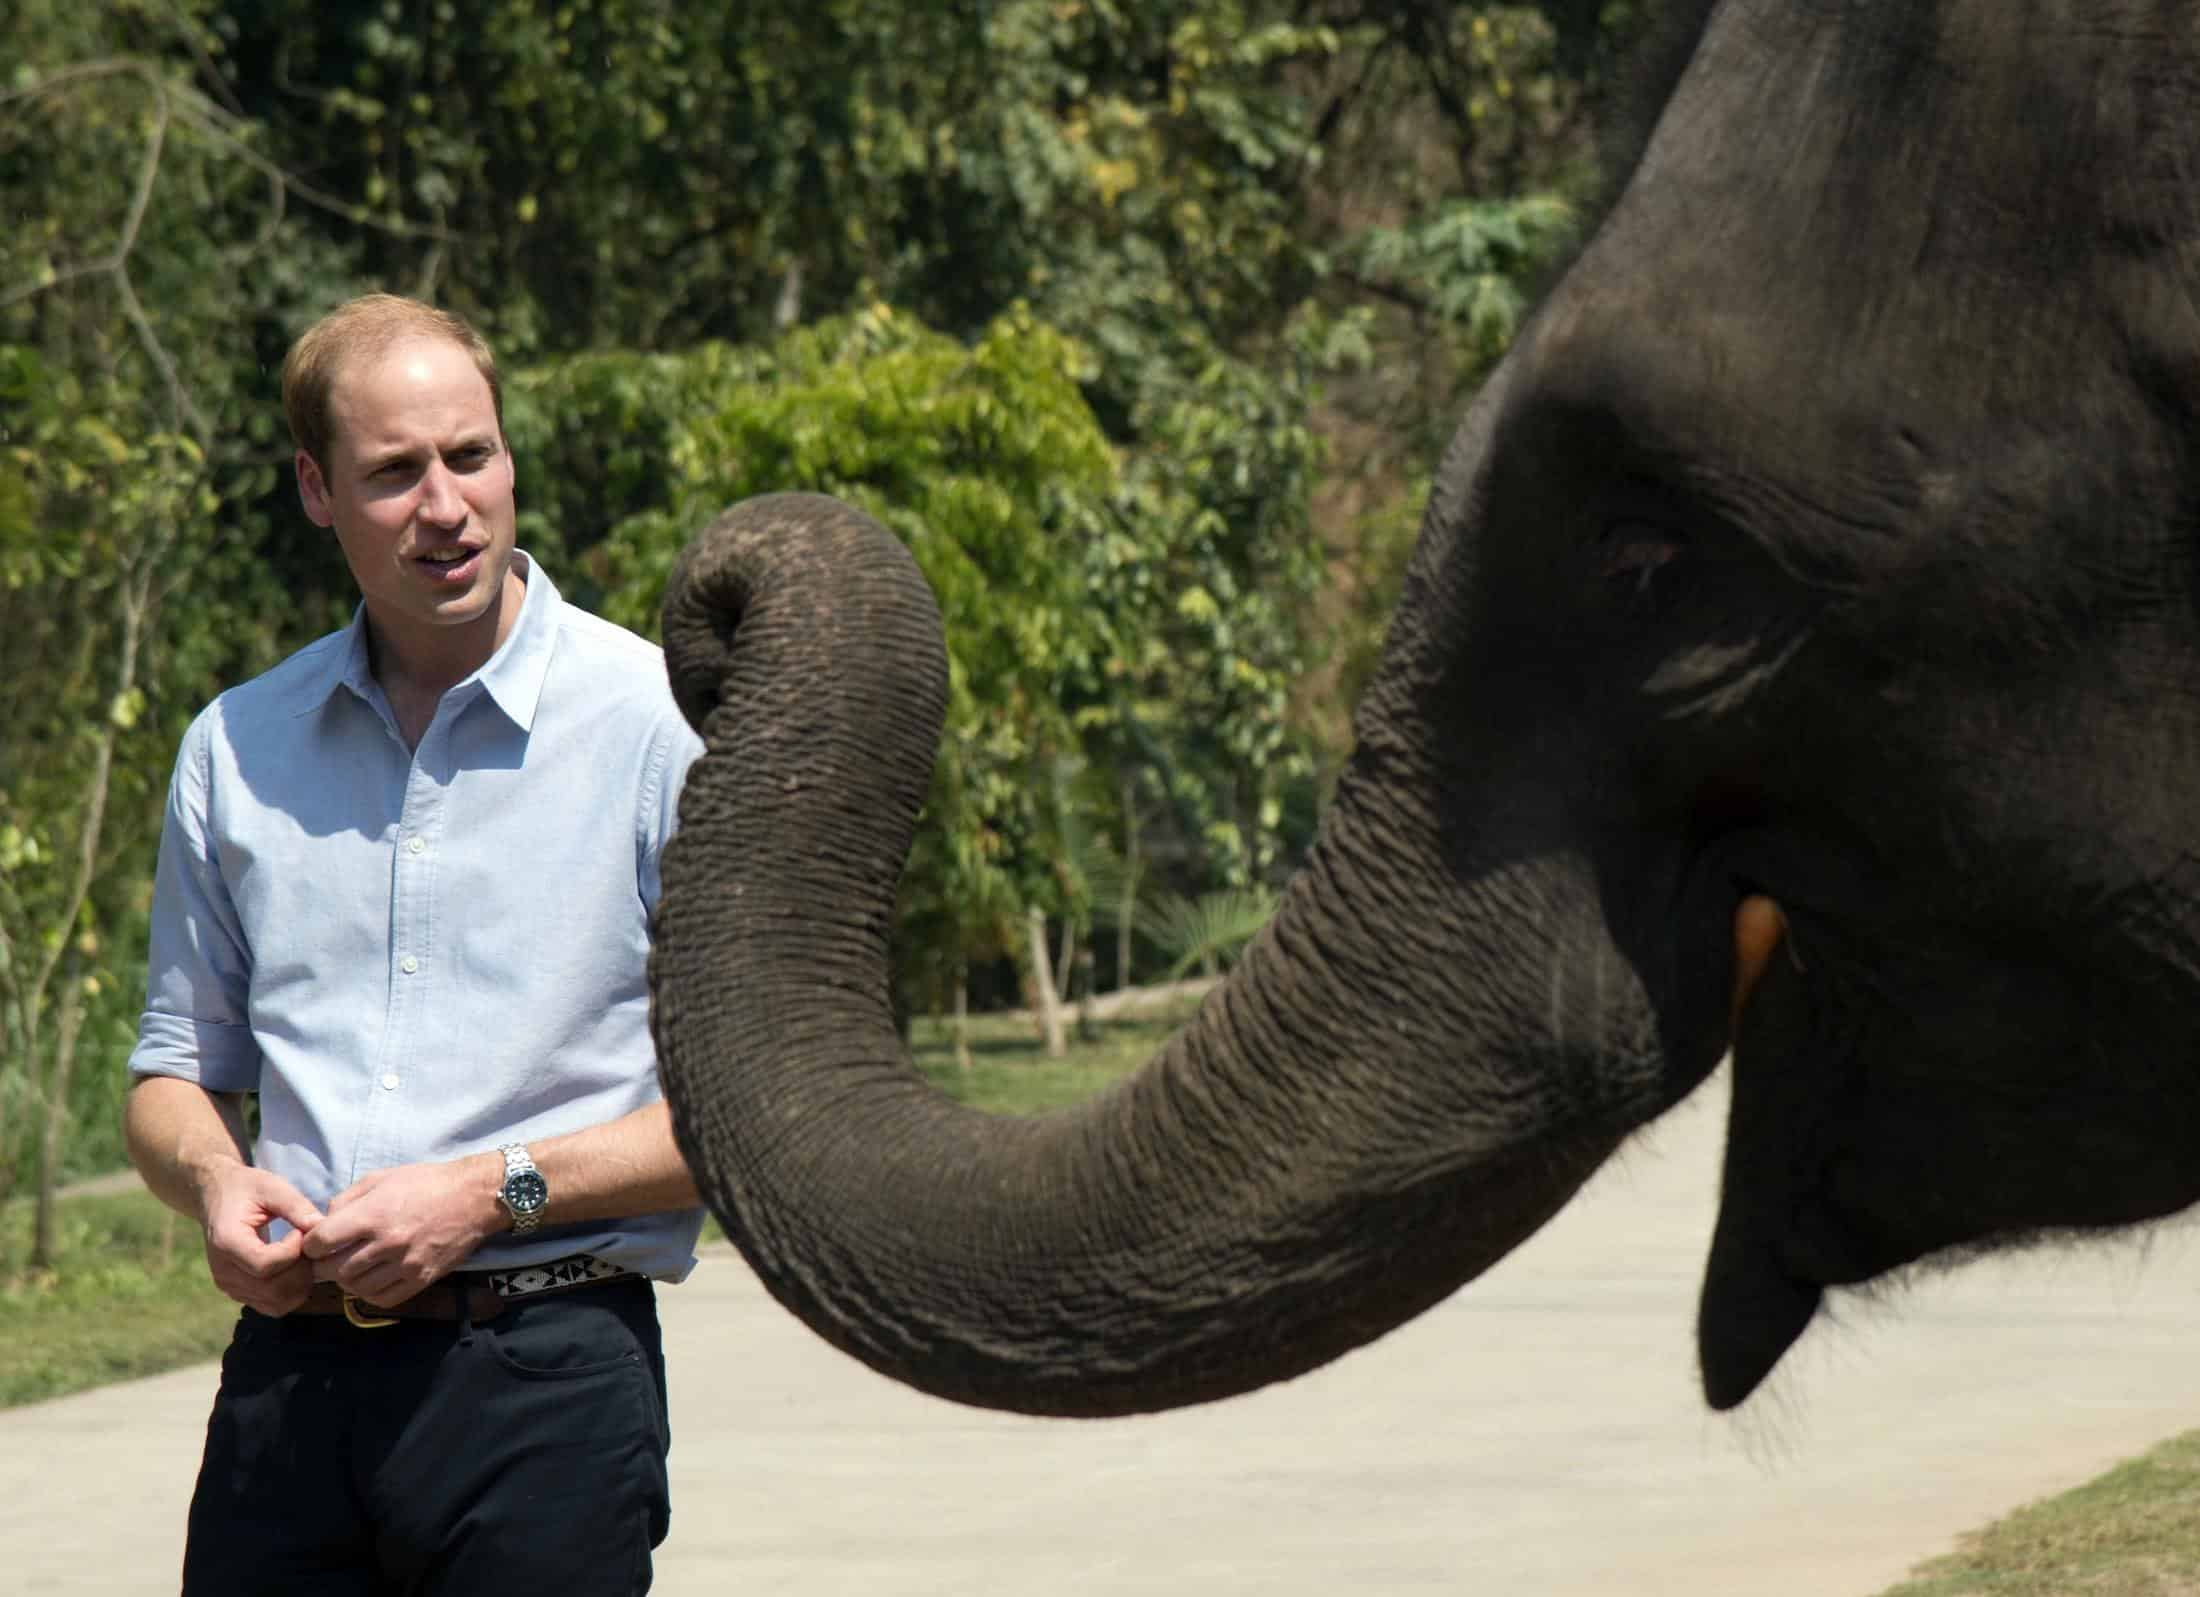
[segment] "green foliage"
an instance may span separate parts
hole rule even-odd
[[[1107,653],[1081,682],[1075,713],[1096,762],[1140,770],[1167,818],[1221,881],[1244,884],[1280,862],[1282,794],[1312,768],[1307,745],[1288,714],[1289,695],[1316,655],[1309,604],[1324,569],[1308,506],[1322,448],[1308,417],[1316,382],[1311,359],[1302,347],[1298,361],[1266,371],[1219,358],[1180,384],[1158,387],[1138,416],[1147,446],[1132,455],[1125,476],[1130,513],[1085,552],[1088,586],[1109,626]]]
[[[23,223],[0,239],[0,658],[0,1138],[0,1193],[37,1171],[45,1181],[115,1141],[99,1110],[114,1103],[116,1058],[142,992],[145,895],[169,756],[185,719],[223,680],[272,656],[278,607],[246,547],[257,519],[236,507],[272,487],[272,419],[245,398],[253,319],[282,298],[242,268],[278,241],[266,179],[232,116],[197,92],[186,69],[157,52],[177,46],[174,9],[34,4],[25,49],[0,100],[0,206]],[[47,1111],[60,1105],[103,1122],[86,1135],[46,1145]],[[294,263],[317,260],[313,246],[299,245]],[[192,603],[169,602],[203,583]]]
[[[1337,697],[1344,703],[1356,703],[1380,662],[1388,621],[1400,593],[1433,480],[1424,474],[1401,498],[1388,499],[1355,519],[1350,528],[1348,563],[1355,592],[1334,637],[1332,657]]]
[[[1524,284],[1573,240],[1573,207],[1555,195],[1539,194],[1513,199],[1448,203],[1405,226],[1371,228],[1358,240],[1357,253],[1368,279],[1402,289],[1417,285],[1434,317],[1462,333],[1461,374],[1478,378],[1503,356],[1525,312]]]
[[[0,580],[10,623],[0,631],[0,1042],[0,1093],[12,1110],[0,1123],[0,1196],[36,1165],[47,1103],[70,1094],[69,1063],[89,1013],[93,1040],[105,1040],[125,992],[142,984],[113,961],[135,949],[146,869],[121,874],[103,867],[116,857],[142,857],[157,819],[166,757],[178,728],[149,698],[150,666],[169,656],[153,633],[166,576],[208,537],[212,499],[199,446],[176,434],[124,435],[109,423],[117,397],[53,371],[28,349],[0,345],[0,412],[10,416],[9,441],[0,447]]]
[[[551,562],[562,588],[590,609],[603,606],[603,543],[613,529],[631,518],[668,509],[678,488],[673,458],[675,441],[691,419],[707,412],[732,385],[758,381],[766,357],[755,351],[709,342],[678,355],[651,355],[617,351],[579,355],[523,368],[506,379],[504,400],[506,429],[517,469],[518,533],[520,544]]]
[[[829,492],[866,510],[907,542],[939,600],[950,650],[950,697],[943,746],[905,891],[903,943],[932,961],[922,973],[935,988],[955,978],[963,959],[992,957],[1015,946],[1004,927],[1024,903],[1060,904],[1059,885],[1041,841],[1048,829],[1034,773],[1075,738],[1064,708],[1064,681],[1087,668],[1099,645],[1098,615],[1083,588],[1078,549],[1112,518],[1117,466],[1075,383],[1087,362],[1077,347],[1021,310],[1008,313],[969,348],[882,308],[806,330],[744,357],[708,350],[677,375],[653,362],[651,375],[695,398],[693,413],[668,438],[669,504],[624,520],[603,549],[608,615],[652,634],[669,569],[692,531],[729,503],[771,490]],[[574,379],[562,369],[528,377],[528,388],[568,386]]]
[[[31,1263],[31,1206],[26,1202],[0,1203],[0,1409],[210,1359],[227,1343],[238,1309],[213,1286],[205,1267],[200,1230],[140,1190],[106,1196],[72,1198],[61,1203],[58,1254],[49,1268]]]
[[[121,433],[149,424],[188,435],[223,465],[269,464],[285,455],[279,417],[265,408],[262,362],[304,305],[320,302],[343,280],[336,254],[285,201],[255,128],[194,82],[192,45],[207,36],[208,0],[154,4],[133,0],[19,0],[9,82],[0,85],[0,196],[14,225],[0,233],[0,339],[34,348],[58,370],[106,380],[120,407],[106,419]],[[223,493],[241,498],[268,485],[224,480]]]
[[[762,492],[796,489],[832,493],[863,508],[906,539],[940,599],[958,675],[988,690],[988,710],[1050,715],[1062,671],[1090,648],[1070,555],[1078,538],[1102,518],[1115,485],[1115,463],[1075,384],[1084,359],[1074,345],[1021,311],[1010,312],[968,348],[880,309],[805,330],[746,361],[722,362],[718,393],[705,396],[671,442],[672,495],[666,511],[630,518],[612,537],[607,560],[612,618],[651,632],[671,564],[693,528],[731,502]]]
[[[1216,976],[1274,916],[1279,902],[1276,894],[1267,888],[1225,889],[1192,898],[1174,894],[1162,895],[1151,909],[1148,932],[1173,961],[1168,979],[1178,980],[1196,967],[1206,976]]]

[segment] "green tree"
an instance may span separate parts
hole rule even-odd
[[[911,978],[935,998],[948,996],[970,962],[1020,951],[1024,907],[1061,912],[1064,886],[1047,843],[1045,765],[1076,740],[1065,706],[1065,680],[1088,669],[1100,635],[1077,552],[1116,515],[1116,463],[1076,384],[1088,362],[1078,347],[1023,312],[1010,312],[968,347],[881,308],[796,333],[760,351],[704,353],[674,384],[714,383],[669,440],[670,503],[624,520],[603,547],[607,614],[652,633],[666,577],[688,535],[724,505],[767,491],[797,489],[831,493],[864,509],[906,540],[938,597],[949,641],[950,697],[943,747],[905,886],[902,941]],[[521,391],[570,389],[575,374],[558,366],[522,377]],[[591,357],[590,382],[603,384],[602,357]]]
[[[55,1256],[53,1195],[77,1089],[75,1072],[88,1019],[101,1042],[128,1028],[142,993],[142,920],[165,769],[179,729],[175,702],[155,703],[165,689],[198,679],[221,646],[219,623],[237,616],[200,614],[179,628],[171,601],[180,584],[217,541],[203,450],[190,436],[158,431],[130,439],[105,418],[127,402],[53,371],[27,350],[0,346],[0,402],[10,416],[11,443],[0,449],[0,589],[9,617],[0,646],[0,1035],[6,1038],[6,1068],[0,1071],[0,1194],[32,1174],[37,1200],[32,1263],[45,1267]]]
[[[12,77],[0,91],[0,205],[16,224],[0,237],[0,1040],[0,1192],[32,1178],[37,1196],[33,1262],[54,1257],[52,1189],[69,1158],[72,1117],[102,1109],[91,1142],[112,1151],[119,1071],[85,1077],[76,1064],[88,1044],[108,1064],[126,1040],[142,994],[145,903],[166,770],[184,720],[219,683],[267,661],[284,611],[254,550],[259,529],[229,506],[263,497],[275,483],[275,424],[252,391],[261,366],[257,334],[311,287],[328,254],[285,220],[287,181],[269,168],[247,123],[197,90],[180,7],[24,0]]]

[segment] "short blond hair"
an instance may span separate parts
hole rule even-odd
[[[294,445],[325,469],[333,430],[330,414],[331,391],[342,368],[354,358],[375,358],[406,337],[426,337],[452,342],[467,353],[489,387],[500,433],[502,429],[501,385],[495,358],[483,336],[463,318],[418,300],[376,292],[350,300],[326,314],[295,341],[285,357],[281,380],[282,401]]]

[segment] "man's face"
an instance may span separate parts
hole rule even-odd
[[[330,397],[331,440],[323,463],[300,451],[296,461],[303,505],[315,524],[333,528],[374,622],[398,644],[423,629],[465,626],[495,613],[514,547],[513,473],[487,383],[463,348],[446,340],[423,337],[403,339],[381,355],[348,363],[338,371]]]

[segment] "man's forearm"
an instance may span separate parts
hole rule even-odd
[[[371,1302],[398,1305],[460,1265],[486,1241],[511,1231],[512,1218],[497,1199],[504,1180],[504,1159],[493,1149],[445,1162],[409,1164],[370,1172],[333,1199],[302,1245],[316,1279],[332,1281]],[[674,1143],[668,1111],[660,1103],[586,1130],[528,1141],[526,1145],[550,1192],[543,1218],[550,1225],[617,1219],[696,1206],[699,1196]]]
[[[701,1201],[695,1182],[677,1149],[667,1108],[661,1101],[607,1123],[581,1131],[528,1142],[528,1150],[548,1185],[551,1199],[544,1219],[549,1223],[611,1219],[698,1206]],[[502,1160],[493,1155],[492,1183],[502,1185]]]
[[[125,1147],[131,1161],[155,1196],[172,1208],[203,1222],[206,1178],[220,1168],[250,1164],[241,1097],[211,1093],[196,1084],[175,1078],[154,1076],[135,1081],[126,1097],[124,1112]]]

